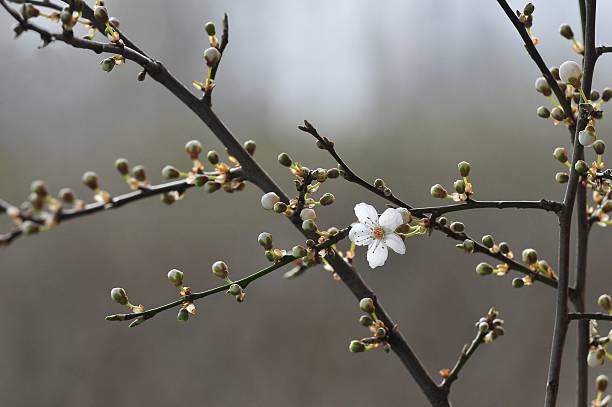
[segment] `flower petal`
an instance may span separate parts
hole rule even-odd
[[[390,233],[385,235],[384,242],[387,246],[397,253],[400,254],[404,254],[405,252],[405,246],[404,242],[401,237],[394,233]]]
[[[358,203],[354,208],[355,213],[360,223],[372,226],[373,227],[378,225],[378,213],[374,207],[365,203]]]
[[[403,219],[400,212],[393,208],[387,208],[380,217],[379,222],[380,226],[384,228],[386,233],[391,233],[395,231],[395,229],[403,223]]]
[[[375,240],[368,246],[367,258],[370,267],[373,269],[384,264],[388,256],[388,252],[387,245],[383,241],[379,240]]]
[[[372,227],[365,224],[359,223],[355,223],[351,225],[351,229],[349,233],[349,239],[353,242],[358,246],[368,245],[373,241],[372,232]]]

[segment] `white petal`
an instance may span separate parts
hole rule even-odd
[[[380,217],[379,222],[380,226],[384,228],[386,233],[392,233],[399,226],[403,223],[403,219],[400,212],[393,208],[387,208]]]
[[[355,223],[351,225],[351,229],[349,233],[349,237],[352,242],[359,246],[368,245],[373,241],[372,232],[372,227],[361,223]]]
[[[383,241],[379,240],[375,240],[369,245],[367,255],[367,259],[369,263],[369,266],[373,269],[384,264],[388,256],[388,250],[386,245]]]
[[[357,217],[360,223],[372,226],[378,226],[378,213],[374,207],[365,203],[360,203],[355,206],[354,210]]]
[[[404,254],[405,252],[405,246],[404,242],[401,237],[394,233],[390,233],[392,234],[386,234],[384,239],[384,243],[394,251],[399,254]]]

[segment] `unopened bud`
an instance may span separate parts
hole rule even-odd
[[[95,191],[99,189],[98,180],[97,174],[93,172],[89,171],[83,174],[82,179],[83,184],[84,184],[91,189]]]
[[[174,285],[178,287],[182,286],[184,274],[180,270],[176,269],[173,269],[168,272],[167,277],[170,282]]]
[[[301,258],[307,255],[307,250],[303,246],[297,245],[293,247],[292,252],[292,256],[296,258]]]
[[[210,163],[214,165],[218,164],[219,162],[219,156],[217,152],[213,150],[212,150],[207,153],[207,158]]]
[[[262,207],[267,210],[273,210],[275,204],[280,201],[280,197],[274,192],[268,192],[262,196],[261,201]]]
[[[362,315],[359,319],[359,323],[364,326],[367,327],[371,326],[374,322],[372,318],[368,315]]]
[[[44,182],[40,180],[37,180],[32,182],[30,190],[37,195],[42,198],[46,197],[48,195],[48,191],[46,186]]]
[[[206,49],[204,53],[204,59],[208,67],[213,67],[217,64],[221,57],[221,53],[220,52],[217,48],[211,47],[207,49]]]
[[[589,96],[589,100],[593,101],[597,101],[600,97],[600,93],[596,90],[592,90]]]
[[[533,249],[528,248],[528,249],[523,250],[522,254],[522,258],[523,262],[530,264],[530,265],[536,263],[538,259],[538,256],[537,252]]]
[[[189,313],[187,309],[185,308],[181,308],[178,312],[177,316],[177,320],[181,322],[186,322],[189,318]]]
[[[607,376],[602,374],[602,375],[597,376],[596,380],[597,386],[597,391],[600,392],[605,392],[607,388],[608,384],[609,381]]]
[[[574,167],[577,173],[582,176],[586,176],[588,174],[589,168],[589,167],[584,160],[579,160],[575,163]]]
[[[585,146],[586,147],[591,146],[596,140],[597,139],[594,131],[590,131],[587,129],[583,129],[585,130],[580,131],[578,135],[578,139],[581,145]]]
[[[557,147],[554,151],[553,153],[553,157],[560,162],[564,164],[568,161],[568,157],[567,154],[566,149],[561,147]]]
[[[606,87],[605,89],[604,87],[601,97],[604,102],[610,101],[608,100],[612,99],[612,88]]]
[[[535,82],[535,87],[536,91],[544,95],[545,96],[550,96],[552,92],[547,80],[543,77],[538,77]]]
[[[109,20],[108,13],[106,7],[98,5],[94,7],[94,18],[99,22],[102,24],[106,24]]]
[[[490,249],[495,245],[494,240],[492,236],[490,235],[486,235],[482,237],[482,242],[484,246]]]
[[[383,189],[385,186],[385,184],[383,180],[379,178],[376,178],[374,182],[374,186],[379,189]]]
[[[565,118],[565,114],[562,108],[555,106],[551,111],[551,115],[555,120],[560,121],[564,120]]]
[[[340,173],[338,169],[336,168],[332,168],[327,170],[327,177],[331,179],[334,179],[339,177]]]
[[[27,19],[32,18],[39,16],[40,12],[39,10],[30,3],[24,3],[21,8],[21,13],[23,17],[27,20]]]
[[[119,158],[115,161],[114,165],[118,172],[123,176],[127,175],[129,172],[129,164],[127,160],[123,158]]]
[[[309,219],[302,222],[302,229],[307,232],[316,232],[318,228],[314,220]]]
[[[315,220],[316,218],[316,213],[313,209],[309,208],[304,208],[300,213],[300,218],[303,220]]]
[[[598,299],[598,305],[604,310],[608,312],[612,310],[612,298],[607,294],[602,294]]]
[[[215,24],[212,22],[207,22],[204,27],[204,28],[206,32],[209,36],[213,36],[216,35],[216,31]]]
[[[512,281],[512,286],[515,288],[520,288],[524,286],[524,280],[520,278],[514,278]]]
[[[537,110],[537,115],[542,118],[549,118],[551,113],[550,112],[548,108],[544,106],[540,106]]]
[[[571,28],[568,24],[562,24],[560,27],[559,31],[561,35],[567,39],[572,39],[574,36],[574,34]]]
[[[534,7],[533,3],[527,3],[524,8],[523,13],[523,14],[528,16],[532,15],[535,9],[535,5]]]
[[[74,202],[76,198],[74,192],[69,188],[64,188],[59,191],[58,197],[64,202],[70,204],[74,203]]]
[[[147,178],[146,173],[144,166],[140,165],[138,165],[133,168],[132,173],[133,177],[137,180],[141,182],[145,182]]]
[[[582,76],[582,70],[581,66],[577,63],[573,61],[565,61],[560,67],[559,74],[562,81],[571,84],[577,88],[580,86],[580,80]]]
[[[222,261],[216,261],[212,266],[212,271],[214,275],[220,278],[225,279],[227,278],[228,274],[228,267],[226,263]]]
[[[101,67],[104,72],[111,72],[115,66],[116,65],[116,61],[112,58],[104,58],[100,63]]]
[[[244,147],[247,152],[252,156],[255,154],[256,148],[256,144],[254,140],[248,140],[244,143]]]
[[[180,175],[180,171],[173,166],[171,165],[166,165],[162,170],[162,176],[167,179],[174,179],[179,177]]]
[[[559,172],[555,174],[555,181],[561,184],[566,183],[569,181],[569,176],[567,173],[563,172]]]
[[[273,211],[277,213],[285,213],[288,207],[284,202],[280,201],[276,203],[275,203],[273,207]]]
[[[359,306],[362,311],[372,315],[375,311],[375,307],[374,302],[372,298],[366,297],[367,298],[362,298],[359,303]]]
[[[282,153],[278,155],[278,162],[282,165],[286,167],[290,167],[292,164],[292,160],[290,156],[286,153]]]
[[[242,290],[241,286],[237,284],[231,284],[227,292],[229,294],[235,296],[237,296],[241,294]]]
[[[602,155],[605,153],[605,149],[606,145],[604,141],[600,139],[596,141],[592,145],[594,150],[598,155]]]
[[[454,181],[454,185],[455,191],[460,194],[463,194],[465,191],[465,183],[462,179]]]
[[[191,160],[197,160],[202,151],[202,146],[200,142],[196,140],[192,140],[188,142],[187,142],[185,146],[185,149],[187,153]]]
[[[110,293],[112,300],[122,305],[127,305],[128,303],[128,297],[124,289],[122,288],[113,288]]]
[[[273,242],[271,233],[263,232],[259,234],[258,239],[258,243],[266,250],[271,250],[273,246]]]
[[[365,351],[366,349],[366,345],[362,342],[357,340],[353,340],[352,342],[351,340],[349,347],[349,351],[352,353],[360,353]]]
[[[480,275],[488,275],[492,273],[493,272],[493,268],[490,264],[483,262],[482,262],[478,264],[476,268],[476,272]]]
[[[471,164],[465,161],[461,161],[463,162],[458,163],[458,168],[459,172],[462,177],[468,177],[471,170]]]
[[[440,184],[436,184],[432,186],[430,190],[430,194],[435,198],[446,198],[448,194],[446,190]]]
[[[335,196],[331,193],[325,193],[320,199],[319,201],[321,205],[326,206],[333,204],[335,200]]]
[[[450,225],[451,232],[452,231],[456,233],[460,233],[464,232],[465,228],[465,225],[461,222],[452,222]]]

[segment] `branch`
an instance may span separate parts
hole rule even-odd
[[[537,201],[481,201],[470,199],[461,203],[441,206],[414,208],[410,211],[413,215],[420,216],[424,214],[430,214],[434,219],[446,213],[476,209],[488,208],[503,209],[509,208],[524,209],[539,209],[556,213],[560,212],[562,208],[562,203],[544,199]]]
[[[570,320],[580,320],[580,321],[584,320],[588,321],[591,320],[612,321],[612,314],[598,313],[573,312],[568,314]]]
[[[454,381],[456,381],[460,372],[470,358],[475,352],[478,347],[483,343],[486,332],[481,332],[479,331],[469,346],[467,345],[463,348],[457,361],[455,365],[450,372],[447,378],[441,383],[444,388],[450,389],[450,388]]]
[[[598,46],[596,50],[596,54],[598,57],[606,53],[612,53],[612,47],[608,46]]]
[[[159,313],[182,305],[186,302],[193,302],[196,300],[204,298],[217,293],[227,291],[232,284],[236,284],[245,290],[250,283],[272,272],[305,256],[296,257],[292,255],[285,255],[282,259],[265,268],[236,281],[226,284],[201,292],[194,293],[183,296],[177,300],[158,307],[147,310],[142,312],[110,315],[105,318],[109,321],[125,321],[135,319],[147,320],[152,318]],[[330,248],[348,235],[351,227],[347,227],[326,241],[314,247],[315,252]],[[139,324],[133,324],[129,327],[137,326]]]

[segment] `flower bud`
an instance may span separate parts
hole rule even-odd
[[[447,192],[442,185],[438,184],[436,184],[431,187],[430,192],[431,196],[435,198],[446,198],[448,194]]]
[[[93,172],[89,171],[83,174],[82,179],[83,184],[84,184],[91,189],[95,191],[99,189],[97,174]]]
[[[485,321],[481,321],[483,322],[479,322],[477,326],[479,332],[484,333],[488,331],[489,331],[490,327],[488,323]]]
[[[350,343],[349,347],[349,351],[352,353],[360,353],[365,351],[366,350],[366,346],[363,342],[356,340],[352,340]]]
[[[595,133],[586,129],[583,130],[578,133],[578,139],[581,145],[582,145],[586,147],[590,146],[596,141],[596,137]]]
[[[559,72],[559,68],[555,66],[551,67],[550,67],[549,71],[550,69],[551,74],[555,80],[559,81],[560,79]]]
[[[39,16],[40,12],[39,10],[30,3],[24,3],[21,8],[21,13],[25,20]]]
[[[138,165],[133,168],[132,173],[133,177],[137,180],[141,182],[142,182],[146,181],[147,177],[146,176],[146,172],[144,166],[140,165]]]
[[[448,219],[446,217],[442,216],[443,217],[438,218],[438,223],[442,226],[446,226],[447,222],[448,224]]]
[[[550,86],[547,81],[544,77],[538,77],[535,82],[535,87],[536,91],[544,95],[545,96],[550,96],[552,92]]]
[[[288,207],[284,202],[280,201],[280,202],[275,203],[273,207],[273,211],[277,213],[285,213]]]
[[[217,48],[211,47],[207,49],[206,49],[204,53],[204,59],[208,67],[213,67],[217,64],[221,57],[221,53],[220,52]]]
[[[612,99],[612,88],[606,87],[605,89],[604,87],[601,97],[604,102],[610,101],[608,100]]]
[[[372,298],[366,297],[367,298],[362,298],[359,303],[359,306],[362,311],[372,315],[375,311],[375,307],[374,302]]]
[[[222,261],[216,261],[212,266],[212,271],[214,275],[220,278],[225,279],[227,278],[228,274],[228,267],[226,263]]]
[[[383,180],[379,178],[376,178],[374,182],[374,186],[379,189],[383,189],[385,186],[385,184]]]
[[[213,150],[212,150],[207,153],[207,158],[210,163],[214,165],[218,164],[219,162],[219,156],[217,152]]]
[[[582,176],[586,176],[588,174],[589,168],[585,161],[583,160],[579,160],[575,163],[574,167],[577,173]]]
[[[40,225],[34,222],[30,221],[24,221],[20,226],[20,228],[25,235],[32,235],[38,233],[40,230]]]
[[[495,245],[494,240],[492,236],[490,235],[486,235],[482,237],[482,242],[484,246],[490,249]]]
[[[202,151],[202,146],[200,142],[196,140],[192,140],[188,142],[187,142],[185,146],[185,149],[188,155],[191,160],[197,160]]]
[[[604,361],[605,353],[606,353],[604,349],[600,348],[594,348],[589,351],[587,358],[587,362],[588,366],[592,367],[596,367],[602,365]]]
[[[465,161],[461,161],[463,162],[458,163],[458,168],[459,172],[462,177],[468,177],[471,169],[471,164]]]
[[[507,242],[502,242],[498,244],[500,251],[502,254],[506,254],[510,253],[510,248]]]
[[[600,93],[596,90],[592,90],[589,96],[589,100],[593,101],[597,101],[600,97]]]
[[[572,84],[574,87],[578,88],[580,85],[580,80],[582,76],[582,71],[581,66],[577,63],[573,61],[566,61],[560,66],[559,73],[561,80],[564,82]]]
[[[176,269],[173,269],[168,272],[167,277],[170,282],[174,285],[178,287],[182,286],[184,274],[180,270]]]
[[[196,175],[193,180],[193,184],[197,187],[201,187],[208,183],[209,179],[208,180],[208,176],[204,175]]]
[[[258,243],[266,250],[271,250],[273,246],[272,236],[271,234],[266,232],[263,232],[259,234],[258,239]]]
[[[206,32],[209,36],[214,36],[216,35],[216,31],[215,24],[212,22],[207,22],[204,27],[204,28]]]
[[[163,193],[160,198],[161,202],[167,205],[169,205],[173,204],[176,200],[176,196],[172,193],[165,192],[167,193]]]
[[[127,160],[123,158],[119,158],[115,161],[114,165],[117,170],[122,176],[126,176],[129,172],[129,164]]]
[[[468,239],[465,239],[461,244],[457,244],[457,247],[461,248],[467,253],[472,253],[474,252],[475,244],[472,240]]]
[[[94,7],[94,18],[99,22],[102,24],[106,24],[109,20],[108,13],[106,7],[98,5]]]
[[[256,149],[256,145],[255,141],[251,140],[248,140],[244,143],[244,147],[247,152],[252,156],[255,154]]]
[[[189,313],[187,309],[185,308],[181,308],[178,312],[177,316],[177,320],[181,322],[186,322],[189,318]]]
[[[533,3],[527,3],[524,8],[523,13],[524,15],[528,16],[532,15],[535,9],[535,5],[534,7]]]
[[[180,173],[178,169],[171,165],[167,165],[165,166],[164,166],[161,172],[162,172],[162,176],[167,179],[174,179],[179,177]]]
[[[128,303],[128,297],[124,289],[122,288],[113,288],[110,293],[112,300],[122,305],[127,305]]]
[[[74,202],[76,198],[74,192],[69,188],[64,188],[59,191],[58,196],[60,200],[66,203],[70,204],[74,203]]]
[[[561,107],[555,106],[551,111],[551,115],[553,118],[554,119],[558,121],[561,121],[565,119],[565,113]]]
[[[521,278],[514,278],[512,281],[512,286],[515,288],[520,288],[524,286],[524,280]]]
[[[261,203],[263,208],[267,210],[273,210],[275,204],[280,201],[280,197],[274,192],[268,192],[261,197]]]
[[[330,179],[334,179],[339,177],[340,173],[338,169],[336,168],[332,168],[327,170],[327,177]]]
[[[603,155],[605,152],[605,148],[606,146],[604,141],[600,139],[594,142],[592,146],[597,155]]]
[[[296,258],[301,258],[307,255],[307,250],[303,246],[297,245],[293,247],[292,252],[292,256]]]
[[[309,220],[304,220],[302,224],[302,229],[307,232],[315,232],[319,229],[314,221],[315,220],[308,219]]]
[[[228,294],[236,296],[240,295],[242,291],[242,287],[238,284],[234,284],[231,284],[227,292]]]
[[[566,149],[562,147],[558,147],[554,150],[553,155],[553,157],[557,160],[563,164],[567,162],[568,160]]]
[[[320,199],[319,201],[321,205],[326,206],[333,204],[335,200],[335,196],[331,193],[325,193]]]
[[[406,208],[397,208],[397,211],[402,215],[402,219],[404,224],[409,224],[412,220],[413,219],[411,214],[409,210]]]
[[[542,118],[544,118],[546,119],[550,117],[550,112],[548,108],[544,106],[540,106],[537,110],[537,115]]]
[[[536,251],[532,249],[529,248],[522,251],[522,258],[523,262],[530,264],[530,265],[536,263],[538,259],[538,256]]]
[[[483,262],[482,262],[478,264],[476,268],[476,272],[480,275],[485,276],[483,275],[488,275],[492,273],[494,269],[493,268],[490,264]]]
[[[465,228],[464,224],[461,222],[452,222],[450,225],[451,232],[452,231],[456,233],[460,233],[464,232]]]
[[[286,167],[290,167],[292,164],[292,160],[290,156],[286,153],[282,153],[278,155],[278,162],[282,165]]]
[[[204,186],[206,191],[206,192],[211,193],[216,191],[220,189],[221,188],[221,184],[217,182],[211,181],[207,181]]]
[[[560,27],[559,31],[561,35],[567,39],[572,39],[574,36],[574,34],[571,28],[568,24],[562,24]]]
[[[567,173],[563,172],[559,172],[555,174],[555,181],[561,184],[566,183],[569,181],[569,176]]]
[[[119,28],[121,24],[119,19],[115,17],[110,17],[109,20],[109,25],[110,23],[113,27],[118,29]]]
[[[32,182],[30,190],[35,194],[42,198],[46,197],[48,195],[48,191],[46,186],[43,181],[39,180],[37,180]]]
[[[116,65],[116,61],[112,58],[104,58],[100,63],[101,67],[104,72],[111,72],[115,66]]]
[[[607,294],[602,294],[598,299],[598,305],[604,310],[608,312],[612,309],[612,298]]]
[[[456,181],[455,180],[454,185],[455,191],[460,194],[463,194],[465,191],[465,182],[461,179]]]
[[[600,392],[605,392],[607,388],[609,380],[607,376],[602,374],[602,375],[597,376],[596,380],[597,386],[597,391]]]
[[[316,218],[316,213],[313,209],[309,208],[304,208],[300,213],[300,218],[303,220],[315,220]]]

